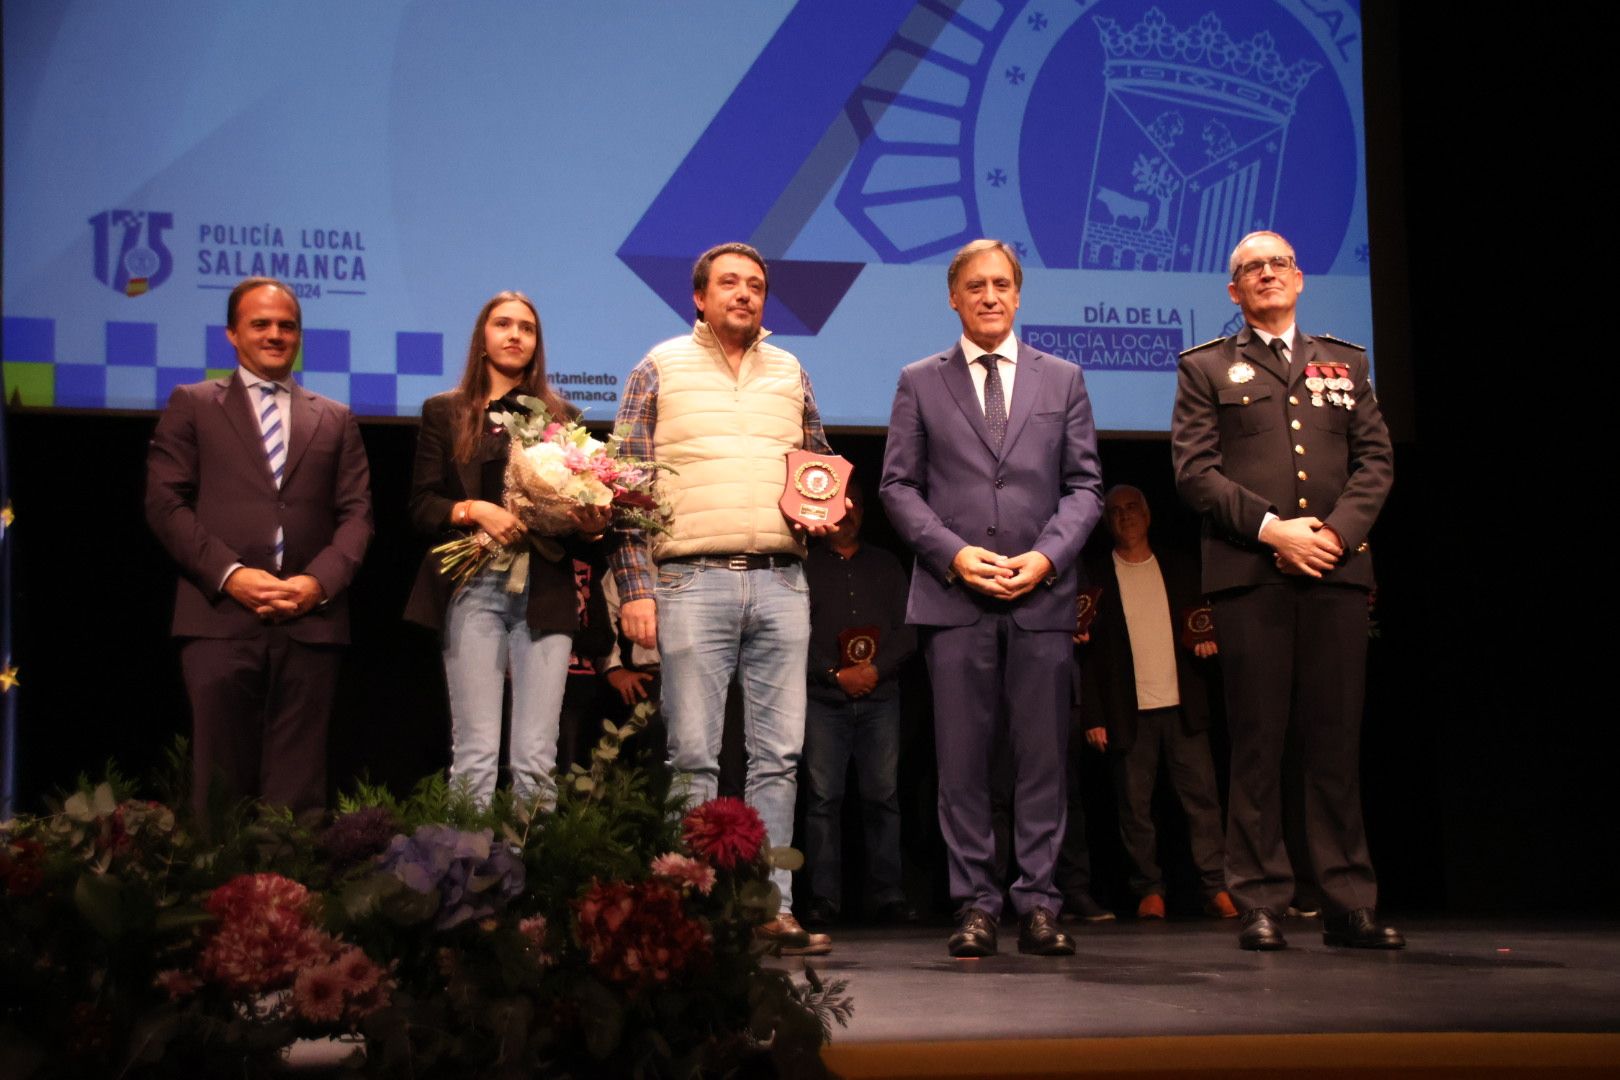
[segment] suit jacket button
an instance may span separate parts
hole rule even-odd
[[[1302,496],[1298,501],[1299,508],[1304,509],[1308,508],[1308,500]]]
[[[1299,480],[1303,481],[1308,479],[1308,475],[1306,471],[1301,470],[1296,473]]]
[[[992,536],[996,534],[996,526],[992,525],[986,529],[987,534]]]
[[[1290,422],[1290,426],[1292,430],[1300,430],[1302,426],[1301,421],[1297,419],[1295,419]]]
[[[1293,406],[1299,406],[1299,400],[1297,396],[1291,395],[1288,399],[1289,404]]]
[[[1298,455],[1305,455],[1305,449],[1303,445],[1297,444],[1294,447],[1294,452]]]

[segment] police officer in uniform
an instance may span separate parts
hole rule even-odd
[[[1229,294],[1247,322],[1238,334],[1189,349],[1181,358],[1172,424],[1172,451],[1179,493],[1203,518],[1203,588],[1213,601],[1233,751],[1225,863],[1228,888],[1241,913],[1239,946],[1249,950],[1286,948],[1280,922],[1295,885],[1282,827],[1282,765],[1285,737],[1297,738],[1304,776],[1303,821],[1309,856],[1324,896],[1324,941],[1331,946],[1402,948],[1403,936],[1376,919],[1376,883],[1362,824],[1358,770],[1372,569],[1366,539],[1393,482],[1392,446],[1369,381],[1363,347],[1297,329],[1294,312],[1305,282],[1288,241],[1270,231],[1246,235],[1231,254]]]

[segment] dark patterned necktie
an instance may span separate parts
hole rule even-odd
[[[1289,358],[1286,344],[1281,337],[1274,337],[1269,344],[1269,347],[1274,353],[1286,369],[1289,363]]]
[[[999,451],[1004,441],[1007,429],[1007,411],[998,366],[999,356],[992,354],[988,354],[980,358],[979,362],[985,366],[986,374],[984,389],[984,406],[985,418],[995,447]]]

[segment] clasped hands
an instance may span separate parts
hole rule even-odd
[[[1272,518],[1261,529],[1259,539],[1274,549],[1274,561],[1277,569],[1286,574],[1319,578],[1337,565],[1345,550],[1342,540],[1334,530],[1315,517],[1286,519]]]
[[[1040,552],[1032,550],[1016,556],[1004,556],[984,548],[969,545],[962,548],[952,560],[952,570],[967,586],[996,599],[1011,600],[1023,596],[1051,574],[1053,568],[1049,559]]]
[[[875,689],[879,681],[878,674],[874,665],[869,661],[862,661],[858,663],[837,668],[835,678],[840,688],[852,699],[864,697]]]
[[[224,583],[224,592],[265,622],[278,623],[301,616],[326,600],[323,587],[312,575],[300,574],[283,580],[266,571],[243,566],[233,571]]]

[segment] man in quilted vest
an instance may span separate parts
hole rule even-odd
[[[748,763],[745,799],[759,812],[774,847],[791,843],[798,767],[804,739],[809,612],[803,535],[780,511],[787,452],[803,448],[830,454],[809,379],[795,356],[767,342],[761,323],[769,277],[761,254],[746,244],[728,242],[706,251],[693,266],[693,296],[697,319],[691,333],[660,343],[634,368],[627,380],[618,415],[628,453],[672,466],[660,483],[675,512],[669,535],[654,537],[630,532],[614,555],[623,632],[636,644],[659,649],[663,663],[662,708],[668,731],[669,763],[688,782],[693,804],[715,797],[726,697],[734,676],[742,690]],[[830,951],[830,938],[806,933],[791,914],[791,874],[778,868],[772,876],[781,894],[780,914],[758,932],[790,953]]]

